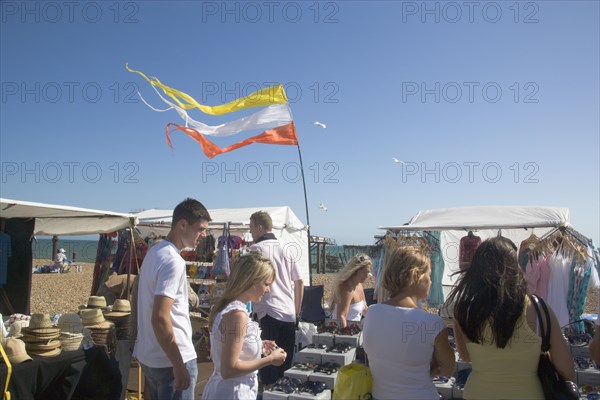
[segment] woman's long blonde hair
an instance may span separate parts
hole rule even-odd
[[[334,305],[339,303],[340,300],[341,286],[353,277],[355,273],[359,271],[361,268],[365,268],[373,264],[369,256],[363,253],[357,253],[338,273],[333,284],[331,300],[330,299],[329,306],[330,310],[333,310]]]
[[[266,256],[259,252],[254,251],[240,257],[236,263],[232,266],[230,275],[227,281],[223,294],[212,307],[209,316],[209,329],[212,330],[213,323],[217,314],[238,297],[250,289],[257,283],[265,281],[274,281],[276,273],[270,259]]]

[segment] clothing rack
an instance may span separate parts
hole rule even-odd
[[[561,253],[569,257],[575,258],[579,261],[584,262],[590,257],[588,253],[588,246],[589,240],[572,228],[563,226],[553,229],[542,237],[535,245],[532,251],[533,254],[538,255],[545,255],[553,253]]]

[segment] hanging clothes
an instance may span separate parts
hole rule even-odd
[[[591,276],[595,267],[595,263],[593,251],[589,246],[588,249],[588,258],[583,262],[577,258],[573,258],[572,265],[572,276],[569,288],[568,300],[567,305],[571,321],[576,321],[580,320],[583,313],[587,296],[587,292]],[[571,325],[572,329],[579,333],[584,333],[585,329],[583,322],[579,322]]]
[[[472,231],[469,231],[468,235],[461,238],[459,245],[459,264],[460,270],[464,270],[470,266],[472,259],[477,248],[481,244],[481,239],[479,236],[475,236]]]
[[[228,279],[230,271],[229,256],[229,242],[228,237],[229,231],[228,226],[226,223],[223,230],[223,234],[218,240],[218,246],[217,253],[214,264],[213,272],[216,279]]]
[[[566,259],[561,253],[554,253],[549,257],[550,275],[547,300],[546,301],[554,311],[560,325],[563,326],[569,323],[569,313],[567,305],[567,298],[569,290],[570,270],[570,260]]]
[[[424,238],[426,239],[431,251],[430,255],[431,263],[431,280],[432,282],[427,301],[428,306],[433,307],[438,307],[443,304],[445,300],[443,294],[442,281],[445,265],[441,251],[440,240],[440,231],[433,231],[433,232],[425,234]]]
[[[200,262],[213,262],[214,258],[215,249],[216,249],[215,245],[216,241],[214,235],[210,234],[205,237],[200,238],[199,242],[196,248],[196,260]]]

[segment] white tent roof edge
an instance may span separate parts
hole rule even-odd
[[[34,235],[80,235],[112,232],[124,228],[133,226],[138,223],[137,218],[134,214],[82,208],[76,207],[0,198],[0,218],[35,218]]]
[[[564,226],[570,226],[570,212],[568,208],[560,207],[534,206],[475,206],[471,207],[445,208],[419,211],[406,225],[396,226],[379,226],[379,229],[395,231],[405,230],[409,231],[414,230],[461,230],[494,229],[545,228]]]

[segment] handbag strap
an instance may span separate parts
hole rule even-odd
[[[549,313],[546,305],[543,299],[534,294],[530,295],[530,297],[534,306],[540,326],[540,330],[542,338],[542,344],[541,349],[544,353],[550,350],[550,336],[551,335],[550,318]],[[545,326],[540,310],[540,305],[544,312],[546,318],[547,326]]]

